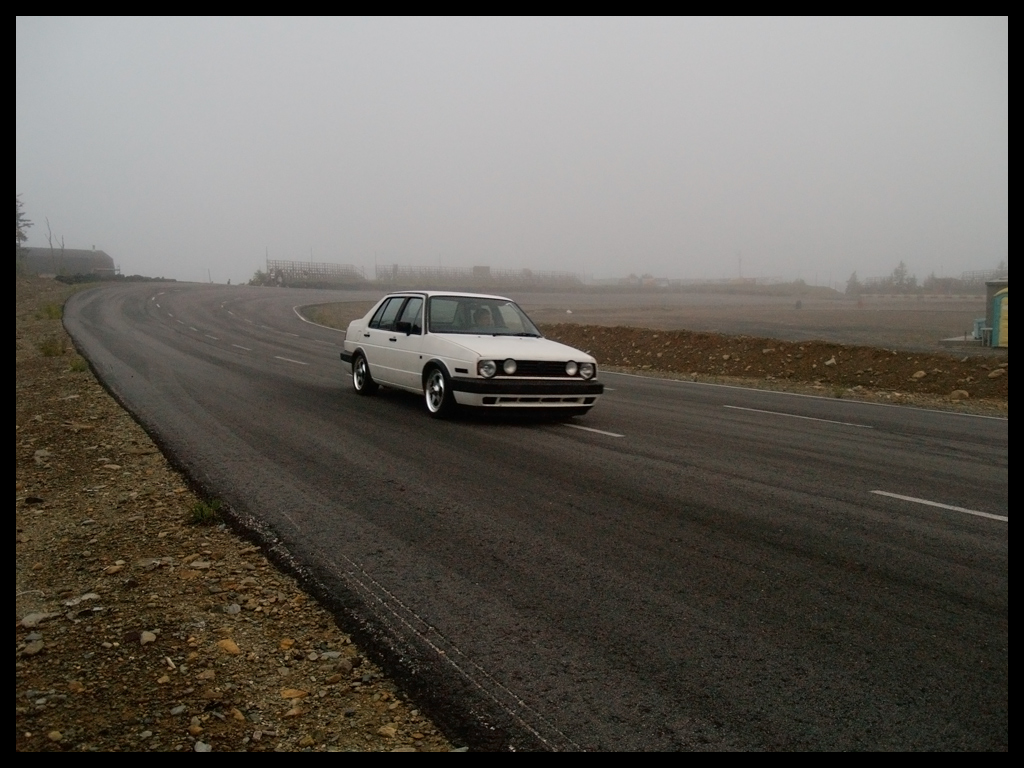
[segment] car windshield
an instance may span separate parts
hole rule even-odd
[[[434,333],[483,334],[491,335],[541,337],[540,332],[523,311],[512,301],[482,297],[434,296],[428,300],[427,314],[428,332]]]

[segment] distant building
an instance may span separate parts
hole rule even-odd
[[[21,268],[25,274],[44,275],[113,275],[117,273],[113,259],[102,250],[68,249],[33,247],[19,248],[18,255]]]

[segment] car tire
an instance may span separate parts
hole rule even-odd
[[[367,396],[373,394],[378,389],[378,385],[372,378],[367,360],[363,354],[358,353],[353,357],[352,364],[352,380],[353,388],[357,394]]]
[[[424,378],[424,397],[427,410],[433,418],[445,418],[450,416],[454,413],[456,406],[449,377],[441,367],[433,365],[426,370]]]

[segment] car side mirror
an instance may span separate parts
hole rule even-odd
[[[409,336],[412,332],[412,323],[405,321],[400,321],[395,324],[395,330],[400,333],[404,333]]]

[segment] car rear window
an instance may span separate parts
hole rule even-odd
[[[393,325],[399,310],[404,302],[405,297],[393,297],[386,301],[375,314],[369,325],[370,328],[385,330],[393,330]]]

